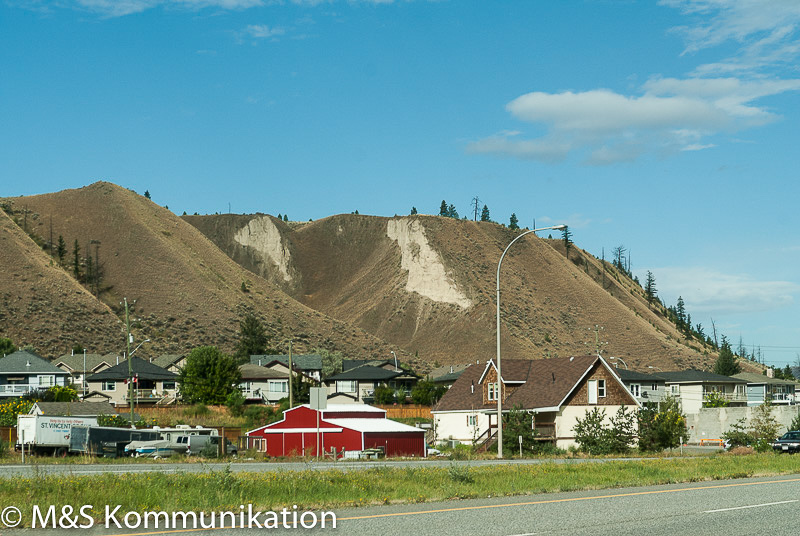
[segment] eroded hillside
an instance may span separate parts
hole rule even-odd
[[[497,224],[427,216],[385,218],[354,215],[339,215],[304,224],[288,225],[267,215],[218,215],[184,217],[242,266],[265,277],[311,308],[363,329],[431,362],[449,363],[488,359],[495,354],[495,290],[497,262],[503,249],[517,233]],[[672,325],[649,308],[638,287],[605,264],[575,247],[567,260],[559,241],[529,236],[517,243],[504,261],[502,271],[502,342],[505,356],[521,358],[539,358],[581,354],[595,351],[595,329],[604,355],[621,357],[632,367],[645,369],[649,366],[665,369],[709,365],[700,345],[688,346]]]
[[[71,256],[76,238],[83,253],[90,250],[94,265],[100,263],[102,276],[95,308],[106,310],[105,303],[120,315],[123,296],[132,304],[132,325],[138,341],[148,337],[152,342],[140,350],[139,354],[180,353],[201,345],[215,345],[232,352],[238,336],[238,322],[245,312],[253,312],[262,318],[276,347],[284,350],[290,337],[298,352],[317,347],[339,350],[352,357],[387,357],[392,348],[402,355],[402,351],[357,328],[300,304],[271,282],[244,269],[221,251],[199,231],[167,210],[133,192],[102,181],[83,188],[36,196],[6,199],[14,212],[28,211],[27,229],[48,243],[51,229],[54,240],[63,235]],[[94,352],[102,353],[116,349],[109,340],[87,336],[80,339]],[[17,334],[19,340],[25,342],[38,330],[48,329],[44,317]],[[4,281],[2,291],[13,298],[18,292],[18,280]],[[40,250],[21,252],[25,264],[34,253],[48,263],[50,258]],[[283,280],[279,266],[274,273],[276,280]],[[263,228],[255,227],[253,236],[262,236]],[[279,265],[275,258],[266,253],[264,258]],[[91,302],[91,293],[80,290]],[[58,349],[56,353],[67,351],[69,347]],[[88,270],[84,259],[81,270]],[[66,275],[67,270],[53,268]],[[67,322],[62,317],[53,322]],[[253,244],[244,240],[250,250]]]

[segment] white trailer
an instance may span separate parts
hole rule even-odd
[[[46,416],[42,415],[18,415],[17,430],[17,444],[32,453],[43,454],[66,455],[69,450],[70,444],[71,429],[73,425],[92,426],[98,426],[97,417]]]

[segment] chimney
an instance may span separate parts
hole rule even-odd
[[[772,367],[768,367],[770,368],[767,368],[767,377],[770,378],[774,378],[774,370]]]

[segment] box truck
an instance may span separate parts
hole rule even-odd
[[[17,446],[35,454],[52,454],[60,456],[66,455],[69,449],[72,430],[72,426],[97,426],[97,417],[80,417],[33,415],[21,415],[17,418]]]

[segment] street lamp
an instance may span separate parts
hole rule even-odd
[[[659,372],[663,372],[663,371],[660,367],[654,366],[648,366],[648,369],[658,370]]]
[[[621,358],[611,356],[613,357],[609,357],[610,360],[617,360],[621,362],[625,367],[626,370],[628,370],[628,366],[626,362]]]
[[[567,228],[566,224],[533,229],[523,232],[512,240],[504,250],[498,263],[496,283],[496,298],[497,302],[496,317],[497,332],[496,349],[497,383],[495,394],[497,401],[497,431],[498,459],[503,459],[502,442],[502,390],[500,329],[500,271],[503,259],[511,246],[519,239],[528,234],[546,230],[562,230]]]
[[[398,363],[396,353],[392,350],[390,350],[391,354],[394,356],[395,366],[395,372],[397,372],[399,371],[398,367]]]

